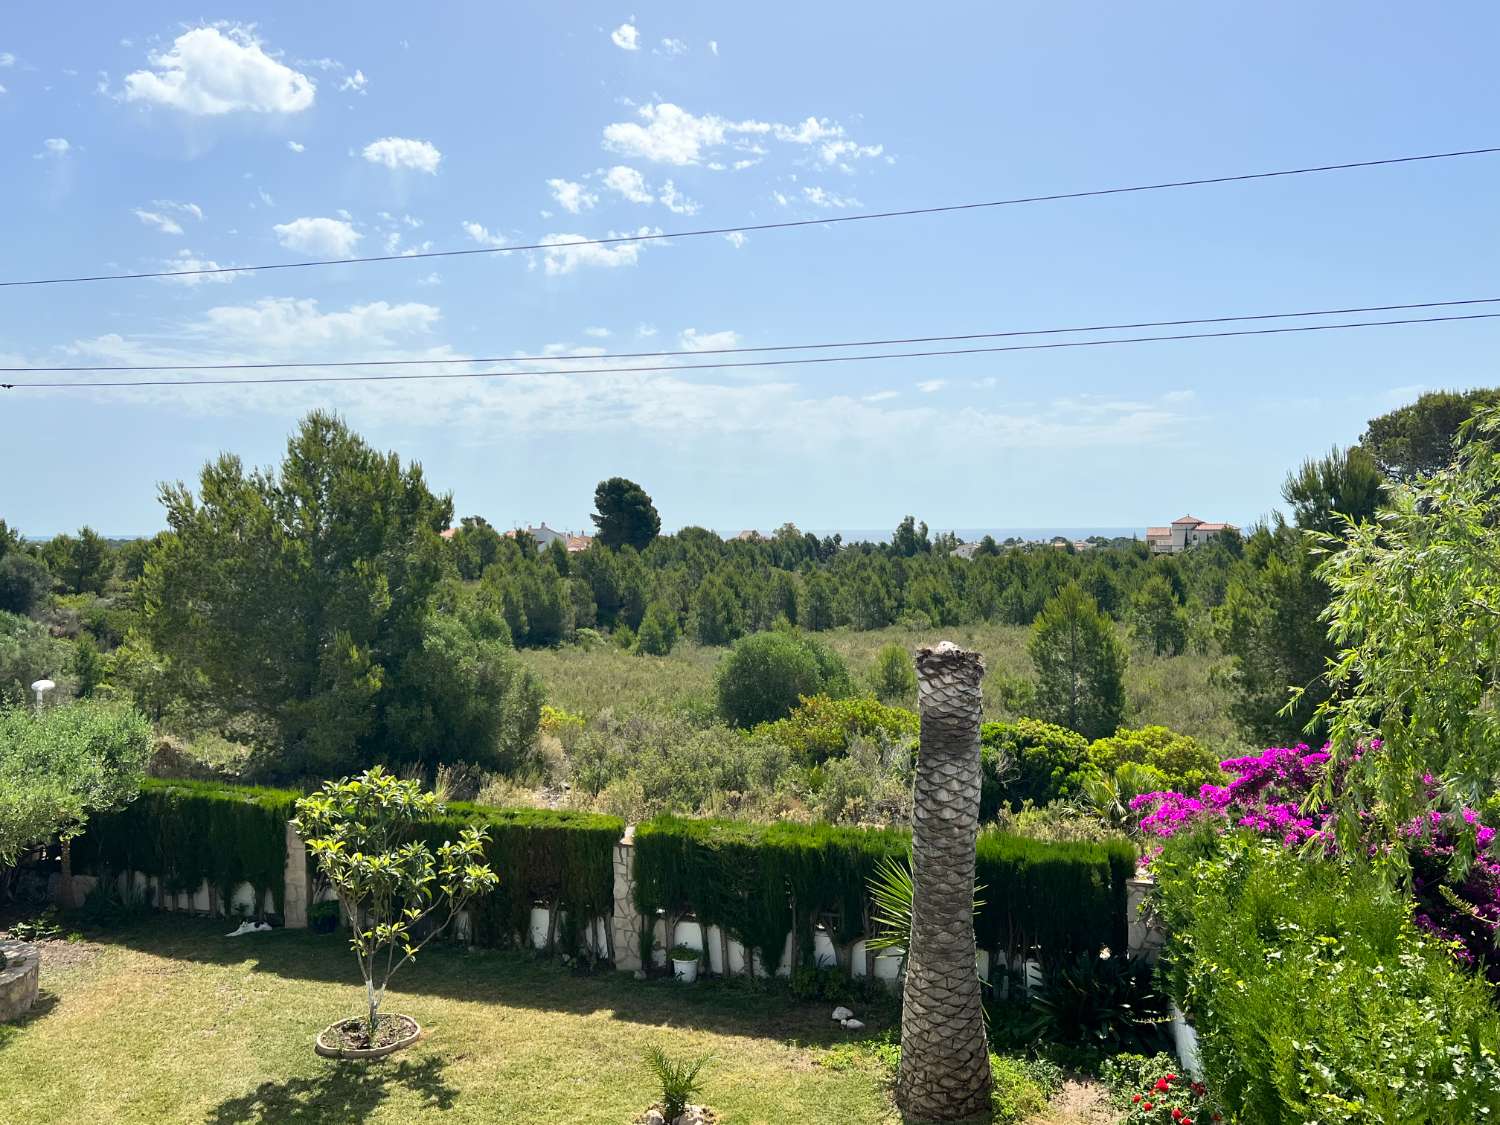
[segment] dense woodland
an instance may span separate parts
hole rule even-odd
[[[1315,568],[1347,525],[1370,519],[1390,486],[1446,465],[1460,425],[1495,393],[1433,394],[1371,422],[1360,444],[1313,457],[1289,474],[1281,497],[1291,514],[1178,554],[1152,557],[1140,541],[1097,542],[1090,550],[984,542],[970,559],[955,555],[956,541],[907,516],[886,543],[845,543],[783,526],[768,537],[726,540],[701,527],[660,535],[660,517],[643,487],[617,477],[598,486],[595,542],[578,554],[500,531],[480,515],[455,520],[450,498],[433,491],[419,467],[373,450],[336,417],[315,413],[302,422],[277,470],[249,470],[229,453],[204,468],[198,487],[164,486],[166,530],[152,539],[110,543],[89,528],[36,543],[0,522],[0,698],[19,703],[32,679],[49,674],[65,696],[125,698],[156,723],[189,767],[282,781],[330,775],[377,761],[422,772],[493,778],[507,785],[567,784],[579,800],[587,758],[622,785],[655,754],[667,775],[686,774],[703,758],[762,759],[760,776],[725,780],[727,787],[761,788],[795,766],[827,772],[827,762],[785,761],[761,744],[768,724],[788,718],[802,697],[868,697],[911,708],[910,644],[955,629],[1026,630],[1027,668],[993,662],[986,692],[1001,719],[1040,718],[1091,741],[1110,737],[1128,718],[1132,666],[1191,666],[1203,689],[1221,693],[1243,744],[1289,744],[1321,738],[1317,713],[1329,690],[1321,676],[1333,651],[1322,616],[1331,594]],[[626,693],[585,714],[557,706],[539,670],[596,660],[600,650],[643,662],[645,679],[670,678],[683,662],[712,665],[712,685],[675,712]],[[850,662],[848,637],[866,633],[888,642],[868,658]],[[1177,726],[1174,715],[1136,706],[1136,720]],[[664,804],[704,807],[713,794]],[[875,790],[883,767],[865,762]]]

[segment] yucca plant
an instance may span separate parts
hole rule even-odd
[[[669,1124],[685,1112],[690,1099],[702,1090],[701,1071],[713,1056],[706,1054],[695,1059],[676,1060],[669,1056],[659,1044],[650,1044],[644,1052],[645,1062],[661,1087],[661,1105],[664,1117]]]
[[[898,949],[902,951],[902,969],[910,946],[914,896],[914,885],[910,859],[901,860],[889,855],[881,858],[867,883],[872,908],[871,917],[876,932],[868,938],[867,947],[878,950]],[[979,896],[984,888],[976,887],[972,911],[977,915],[985,904]]]

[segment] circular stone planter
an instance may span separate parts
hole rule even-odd
[[[698,977],[700,961],[695,957],[691,959],[684,959],[672,958],[675,979],[684,984],[694,984]]]
[[[40,960],[40,952],[35,945],[15,940],[0,941],[0,1022],[16,1019],[30,1009],[38,994]]]
[[[342,1020],[330,1025],[319,1034],[315,1041],[315,1052],[322,1057],[342,1059],[374,1059],[384,1057],[411,1045],[421,1036],[422,1030],[417,1021],[409,1016],[398,1014],[394,1018],[404,1020],[409,1024],[409,1032],[393,1042],[374,1048],[352,1048],[343,1046],[337,1032],[339,1026],[352,1021]],[[359,1017],[352,1017],[356,1022]]]

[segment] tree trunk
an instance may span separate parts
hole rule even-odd
[[[72,909],[78,905],[74,888],[71,855],[71,838],[64,838],[61,842],[61,866],[59,884],[59,895],[60,905],[65,909]]]
[[[897,1103],[910,1118],[933,1121],[956,1121],[986,1112],[992,1083],[976,960],[973,908],[980,783],[979,735],[983,665],[979,655],[945,642],[932,649],[921,649],[917,656],[921,732],[913,811],[913,915],[903,994],[901,1058],[897,1087]]]

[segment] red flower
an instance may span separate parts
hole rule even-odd
[[[1175,1121],[1180,1121],[1183,1116],[1182,1109],[1174,1107],[1171,1112],[1171,1116]]]
[[[1175,1080],[1178,1076],[1174,1073],[1169,1072],[1165,1075],[1165,1079],[1169,1082]]]
[[[1182,1121],[1181,1125],[1193,1125],[1193,1120],[1189,1117],[1184,1117]]]
[[[1142,1110],[1149,1112],[1153,1107],[1152,1103],[1148,1101],[1142,1104]]]
[[[1167,1078],[1159,1078],[1154,1086],[1155,1090],[1164,1092],[1169,1090],[1170,1084]]]
[[[1135,1094],[1132,1096],[1132,1100],[1135,1104],[1141,1102],[1142,1098],[1140,1094]]]

